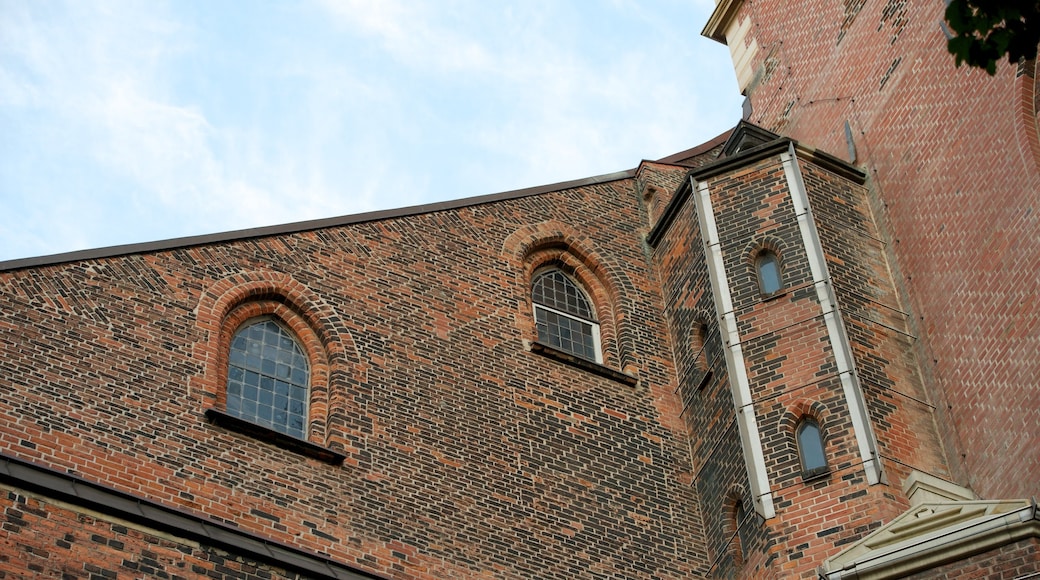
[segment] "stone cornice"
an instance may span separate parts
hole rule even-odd
[[[736,14],[743,3],[743,0],[720,0],[717,4],[715,9],[701,33],[705,37],[715,40],[723,44],[727,44],[725,33]]]

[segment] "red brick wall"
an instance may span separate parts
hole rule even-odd
[[[4,486],[0,488],[0,520],[3,531],[0,541],[0,577],[9,579],[56,578],[68,579],[123,578],[236,578],[247,580],[298,578],[295,573],[234,555],[221,550],[114,518]]]
[[[393,578],[481,577],[568,578],[602,576],[688,578],[707,568],[698,497],[690,483],[689,442],[675,388],[671,341],[662,320],[659,286],[642,243],[646,225],[633,179],[502,202],[266,238],[250,239],[0,272],[0,371],[4,384],[0,407],[0,452],[238,526],[243,530]],[[223,319],[247,318],[250,313],[274,313],[297,329],[317,372],[309,441],[347,454],[344,465],[330,465],[206,422],[203,410],[221,404]],[[602,322],[606,366],[638,375],[638,388],[524,350],[524,341],[535,339],[527,276],[541,258],[563,264],[587,285]],[[42,529],[40,546],[54,543]]]
[[[894,273],[902,293],[902,310],[911,311],[930,403],[937,407],[937,419],[955,476],[984,497],[1027,497],[1040,492],[1040,387],[1040,310],[1036,301],[1040,253],[1040,179],[1032,64],[1016,77],[1016,68],[1003,63],[994,78],[978,71],[955,67],[940,26],[944,3],[895,0],[856,2],[746,0],[736,18],[751,18],[751,36],[757,41],[756,79],[747,91],[754,109],[750,121],[847,159],[844,125],[850,123],[857,153],[856,163],[868,170],[876,215],[893,260]]]
[[[749,483],[737,431],[729,376],[722,360],[710,365],[707,383],[703,359],[697,356],[696,328],[705,317],[711,320],[710,332],[717,336],[716,317],[694,199],[679,197],[675,215],[655,247],[669,323],[678,346],[676,362],[686,421],[693,438],[694,483],[701,497],[713,573],[721,576],[814,578],[821,562],[901,513],[908,504],[899,487],[910,469],[949,476],[929,405],[919,402],[924,396],[912,342],[906,338],[908,322],[898,310],[896,292],[869,208],[866,188],[813,163],[811,154],[799,164],[839,304],[886,475],[881,485],[867,484],[850,412],[833,354],[833,341],[821,314],[830,306],[820,303],[780,154],[772,154],[695,178],[709,190],[746,371],[776,516],[764,521],[755,515],[740,524],[746,545],[735,548],[736,527],[732,519],[735,501],[742,501],[752,515]],[[829,471],[824,476],[804,478],[794,437],[798,421],[812,416],[822,428]],[[769,247],[782,262],[784,291],[764,300],[754,272],[754,255],[759,247]]]

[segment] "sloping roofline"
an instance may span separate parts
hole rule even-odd
[[[568,189],[632,178],[636,170],[632,169],[587,178],[461,199],[354,214],[230,231],[81,250],[0,262],[0,272],[77,261],[151,252],[270,236],[305,232],[321,229],[424,214],[521,198]]]
[[[306,232],[321,229],[424,214],[517,199],[574,188],[633,178],[638,170],[630,169],[591,177],[461,199],[319,219],[200,235],[87,249],[4,261],[0,261],[0,272],[78,261],[152,252],[278,235]],[[709,150],[728,136],[727,132],[693,148],[659,159],[657,163],[676,164],[682,160]]]

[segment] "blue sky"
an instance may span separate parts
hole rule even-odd
[[[712,0],[658,1],[300,0],[296,1],[0,0],[0,260],[277,224],[489,194],[622,170],[697,145],[738,122],[741,102],[726,47],[698,36],[714,5]]]

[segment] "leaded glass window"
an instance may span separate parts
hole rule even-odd
[[[227,413],[298,438],[305,438],[309,379],[309,362],[293,334],[272,319],[263,319],[243,326],[235,334],[230,347],[227,389]]]
[[[557,268],[538,275],[532,285],[532,297],[538,334],[538,340],[552,347],[591,361],[601,362],[599,339],[599,327],[590,301],[582,289],[569,277]]]

